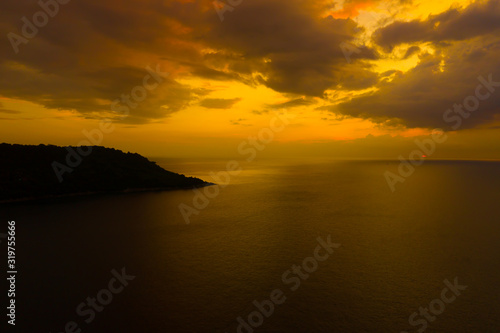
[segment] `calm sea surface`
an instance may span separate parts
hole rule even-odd
[[[74,321],[82,332],[238,332],[239,317],[247,323],[239,328],[241,332],[402,332],[500,332],[500,163],[486,162],[428,161],[391,193],[384,177],[385,170],[397,172],[398,163],[385,161],[261,161],[244,164],[241,174],[231,177],[230,183],[186,224],[178,206],[183,203],[192,207],[195,194],[192,190],[88,197],[41,204],[28,204],[0,207],[0,219],[16,221],[18,279],[16,289],[17,319],[16,332],[64,332],[68,322]],[[226,170],[226,161],[213,160],[200,162],[156,159],[166,169],[213,181],[209,173]],[[136,277],[115,295],[105,291],[113,277],[112,270],[121,271]],[[319,237],[325,240],[340,244],[324,261],[313,260]],[[257,314],[254,299],[268,307],[270,294],[278,288],[282,295],[269,317]],[[79,316],[76,311],[83,301],[82,311],[90,309],[86,301],[99,295],[108,304]],[[444,292],[447,302],[441,301],[446,280],[453,285],[455,278],[466,290]],[[295,265],[302,266],[304,259],[309,273],[302,268],[300,273],[287,272]],[[430,308],[435,312],[420,314],[420,308]],[[6,253],[6,243],[2,240],[1,252]],[[329,252],[320,247],[322,259]],[[414,312],[413,325],[408,321]]]

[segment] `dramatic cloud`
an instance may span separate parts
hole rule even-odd
[[[498,34],[500,27],[500,2],[497,0],[490,0],[486,2],[479,1],[462,10],[458,9],[451,9],[438,15],[430,16],[426,21],[416,20],[405,22],[398,21],[378,30],[374,34],[374,40],[380,45],[389,50],[398,45],[404,43],[427,42],[459,41],[479,36],[489,34]]]
[[[74,2],[59,6],[57,13],[42,26],[30,37],[23,35],[24,16],[32,23],[34,14],[42,10],[37,2],[26,0],[1,2],[0,7],[0,25],[5,32],[12,33],[9,38],[3,38],[0,50],[0,95],[31,101],[49,108],[76,110],[88,117],[99,117],[108,113],[113,102],[142,82],[147,66],[161,65],[162,70],[169,73],[169,77],[143,101],[130,110],[130,116],[122,121],[142,123],[163,118],[199,101],[206,92],[199,87],[180,82],[184,77],[225,81],[239,81],[252,86],[262,84],[277,91],[312,96],[322,96],[326,89],[364,89],[377,81],[377,75],[367,66],[347,66],[339,43],[353,41],[356,35],[356,23],[349,19],[335,19],[322,14],[323,6],[314,6],[299,0],[284,1],[262,0],[245,1],[232,12],[226,12],[224,22],[220,22],[211,0],[180,1],[140,0],[125,2],[115,0]],[[363,46],[361,54],[357,54],[356,61],[377,58],[373,50]]]
[[[490,78],[495,82],[500,82],[500,39],[498,34],[500,27],[500,2],[491,0],[486,2],[478,1],[465,8],[459,9],[451,9],[435,16],[429,16],[427,20],[417,20],[406,22],[395,22],[373,33],[373,40],[389,52],[401,44],[409,44],[403,59],[419,53],[419,61],[416,67],[404,73],[389,71],[380,76],[384,78],[375,86],[377,90],[328,108],[332,111],[346,116],[363,118],[387,125],[404,125],[408,127],[434,127],[457,130],[480,126],[494,121],[500,113],[500,89],[493,83],[494,92],[488,91],[482,88],[481,92],[488,93],[488,97],[478,100],[476,96],[476,88],[481,82],[477,77]],[[466,99],[471,96],[479,101],[477,111],[460,111],[460,105],[465,103],[474,104],[474,99]],[[428,42],[434,50],[433,55],[421,50]],[[413,43],[421,43],[422,45],[410,45]]]
[[[75,110],[87,117],[104,117],[112,114],[111,105],[117,99],[125,103],[121,96],[131,94],[134,88],[143,85],[144,77],[148,74],[147,65],[154,69],[158,65],[161,72],[168,72],[168,76],[160,80],[154,89],[148,89],[146,98],[132,101],[128,117],[119,117],[123,122],[142,123],[163,118],[169,114],[183,109],[206,92],[198,88],[179,83],[175,67],[170,63],[161,59],[164,54],[175,53],[179,58],[198,54],[194,46],[188,43],[180,44],[176,42],[187,32],[164,14],[167,8],[156,1],[149,1],[124,4],[116,1],[84,1],[60,5],[57,14],[44,26],[37,28],[37,35],[18,45],[7,38],[3,39],[0,51],[0,94],[7,97],[31,101],[49,108]],[[20,18],[25,17],[32,23],[34,14],[42,10],[37,2],[22,0],[14,2],[1,2],[0,16],[2,31],[11,32],[23,38],[23,30],[31,31]],[[149,81],[150,88],[155,84],[154,79]]]
[[[310,6],[299,0],[282,1],[272,0],[256,0],[243,2],[232,12],[226,12],[223,24],[215,25],[205,39],[212,45],[224,50],[231,50],[237,54],[244,55],[245,67],[252,72],[261,73],[260,82],[277,91],[312,96],[322,96],[326,89],[343,88],[344,78],[349,78],[348,89],[363,89],[374,82],[376,75],[367,68],[346,65],[345,55],[339,46],[342,42],[351,42],[357,33],[357,24],[349,19],[335,19],[330,16],[321,17],[317,6]],[[363,47],[355,59],[361,60],[378,58],[373,50]],[[228,67],[236,71],[239,64],[237,59]]]
[[[302,107],[313,112],[316,104],[342,116],[365,118],[380,123],[405,125],[409,127],[443,127],[443,112],[473,93],[480,75],[500,80],[499,56],[500,4],[497,0],[475,2],[464,8],[453,8],[423,20],[395,21],[373,32],[360,26],[351,17],[380,5],[382,1],[360,0],[344,1],[342,8],[328,0],[309,1],[299,0],[247,0],[224,12],[222,23],[212,0],[134,0],[130,1],[104,0],[71,1],[58,7],[58,12],[41,27],[24,27],[23,17],[32,22],[35,13],[41,10],[38,2],[30,0],[0,2],[0,26],[5,33],[0,46],[0,96],[33,102],[51,109],[74,110],[86,118],[112,117],[118,121],[138,124],[161,121],[171,114],[193,106],[223,109],[240,106],[237,102],[252,97],[231,93],[225,99],[211,97],[212,92],[243,84],[258,89],[270,88],[290,101],[274,105],[278,99],[252,106],[260,114],[271,108]],[[463,121],[462,128],[478,126],[492,121],[498,113],[499,92],[481,103],[479,110]],[[417,54],[419,60],[415,67],[404,72],[398,71],[398,61],[413,62]],[[341,46],[344,42],[357,47],[349,62]],[[23,37],[23,29],[33,34],[17,44],[10,33]],[[393,0],[390,7],[408,6],[409,1]],[[145,75],[151,75],[148,88],[144,90]],[[148,68],[161,71],[160,81]],[[128,108],[128,117],[120,117],[120,111]],[[397,46],[397,57],[390,53]],[[325,107],[328,102],[341,104]],[[385,19],[392,20],[392,12]]]
[[[454,109],[454,104],[463,104],[467,96],[476,96],[476,87],[481,83],[477,77],[482,76],[488,81],[490,74],[494,82],[500,82],[500,65],[497,60],[500,56],[500,41],[489,38],[478,40],[475,44],[459,43],[448,47],[433,55],[426,54],[421,56],[419,64],[411,70],[403,74],[396,74],[393,80],[389,82],[384,82],[379,85],[379,90],[371,94],[356,98],[329,109],[347,116],[366,118],[381,123],[390,120],[394,123],[399,123],[411,127],[435,127],[449,129],[462,129],[474,127],[492,121],[500,112],[500,83],[493,87],[494,91],[483,100],[479,100],[479,105],[478,109],[462,119],[460,126],[456,128],[456,121],[446,121],[444,117],[448,109]],[[483,87],[479,92],[484,95],[489,92]],[[459,115],[454,112],[447,115]]]
[[[419,52],[421,51],[420,47],[416,46],[412,46],[408,48],[403,58],[404,59],[406,59]]]

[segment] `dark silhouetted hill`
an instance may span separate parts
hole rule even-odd
[[[87,156],[75,156],[67,163],[68,148],[75,151],[77,147],[60,147],[51,145],[26,145],[8,144],[2,143],[0,147],[0,202],[94,193],[106,193],[148,190],[177,189],[195,188],[210,185],[202,180],[167,171],[148,159],[136,153],[125,153],[119,150],[97,146],[93,146],[91,153]],[[81,147],[87,149],[91,147]]]

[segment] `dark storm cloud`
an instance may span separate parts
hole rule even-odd
[[[126,67],[111,67],[90,71],[79,70],[67,75],[57,75],[46,72],[37,72],[23,68],[19,68],[0,65],[0,70],[4,75],[0,77],[0,92],[8,97],[29,100],[42,105],[48,108],[74,110],[90,118],[94,117],[99,118],[113,112],[111,108],[111,101],[122,100],[122,95],[130,96],[132,90],[136,87],[142,87],[144,78],[149,72],[145,69]],[[156,89],[147,92],[147,97],[142,101],[134,103],[134,107],[129,108],[129,116],[120,119],[124,122],[130,122],[145,123],[149,120],[160,119],[171,113],[179,111],[188,105],[191,101],[204,93],[188,87],[166,77],[158,85]],[[155,82],[149,79],[150,84]]]
[[[254,70],[264,74],[263,84],[277,91],[312,96],[322,96],[326,89],[342,87],[343,77],[350,77],[350,86],[361,89],[367,86],[366,76],[374,75],[369,69],[349,66],[340,47],[341,42],[351,42],[355,35],[356,23],[349,19],[318,18],[313,8],[309,8],[301,1],[256,0],[244,2],[232,12],[227,12],[223,24],[215,25],[208,38],[212,44],[222,48],[228,48],[243,55],[250,64],[254,66]],[[363,47],[363,52],[356,55],[358,60],[378,58],[374,51]]]
[[[404,59],[406,59],[419,52],[421,51],[420,47],[416,46],[412,46],[408,48],[403,58]]]
[[[375,86],[377,91],[350,100],[329,109],[342,115],[371,119],[382,124],[403,124],[407,126],[444,127],[442,116],[445,111],[474,92],[479,74],[486,77],[491,73],[496,81],[500,80],[499,55],[500,3],[496,1],[477,2],[464,9],[452,9],[424,20],[393,23],[376,31],[373,38],[385,51],[401,44],[409,44],[404,59],[419,53],[420,59],[418,66],[407,72],[389,71],[379,76],[367,62],[381,57],[372,48],[361,45],[349,64],[340,47],[341,43],[353,43],[362,31],[353,20],[322,17],[330,1],[276,0],[258,0],[244,1],[231,12],[225,12],[225,20],[221,23],[211,0],[180,1],[138,0],[125,2],[116,0],[88,0],[60,5],[59,13],[40,29],[36,37],[19,46],[20,52],[16,54],[7,38],[3,38],[0,47],[0,95],[34,102],[49,108],[76,110],[84,116],[98,118],[111,112],[111,103],[141,84],[149,66],[161,65],[161,70],[170,73],[155,90],[149,91],[146,99],[130,110],[130,115],[120,121],[137,124],[160,120],[191,105],[199,105],[209,108],[231,108],[239,99],[207,99],[208,90],[190,85],[205,80],[238,81],[251,86],[262,84],[286,95],[291,100],[280,107],[307,106],[312,97],[324,97],[327,90],[361,90]],[[30,17],[40,9],[36,1],[19,0],[0,2],[0,27],[2,31],[20,33],[22,16]],[[489,122],[498,112],[500,92],[481,102],[480,109],[463,122],[463,128],[476,126]],[[436,51],[434,55],[425,54],[421,42],[431,42]],[[366,6],[370,1],[352,1],[352,10]]]
[[[422,55],[417,66],[404,74],[396,73],[393,81],[380,83],[378,91],[349,101],[329,109],[344,115],[369,119],[379,123],[385,123],[390,120],[395,121],[408,127],[434,127],[450,129],[454,123],[446,122],[443,116],[448,109],[453,109],[455,104],[463,104],[466,97],[475,95],[476,88],[480,82],[477,77],[482,76],[487,80],[490,74],[494,82],[500,82],[500,65],[497,60],[500,56],[500,42],[493,37],[485,37],[470,43],[460,42],[441,50],[434,55]],[[480,101],[479,109],[463,120],[458,129],[472,128],[491,121],[500,113],[500,87],[485,100]],[[484,87],[481,92],[485,92]]]
[[[236,80],[252,86],[263,84],[277,91],[305,96],[322,96],[327,89],[363,89],[377,81],[376,75],[367,66],[358,66],[364,59],[375,59],[379,56],[371,49],[361,46],[354,64],[348,65],[339,46],[341,42],[352,42],[359,30],[351,19],[321,18],[328,1],[318,1],[313,4],[299,0],[259,0],[245,1],[232,12],[227,12],[225,22],[220,22],[211,0],[182,1],[138,0],[125,2],[116,0],[90,0],[81,2],[72,1],[59,7],[59,12],[26,43],[18,45],[19,51],[16,55],[8,38],[2,38],[0,50],[0,95],[31,101],[50,108],[75,110],[90,118],[109,111],[111,102],[140,83],[145,73],[144,66],[162,64],[172,75],[122,121],[142,123],[163,118],[199,101],[203,91],[178,82],[187,76],[226,81]],[[28,0],[0,2],[0,26],[5,33],[12,32],[21,36],[22,16],[32,20],[33,14],[41,10],[37,2]]]
[[[380,124],[413,127],[436,127],[448,129],[465,129],[479,126],[493,121],[500,112],[500,89],[496,91],[484,101],[480,101],[479,109],[467,117],[463,118],[459,126],[457,122],[447,122],[444,116],[448,109],[454,110],[454,104],[461,105],[468,96],[474,96],[479,76],[486,78],[491,75],[494,82],[500,81],[500,39],[497,32],[500,27],[500,3],[497,1],[475,2],[465,9],[451,9],[439,15],[431,16],[425,21],[396,22],[375,32],[373,39],[387,50],[403,43],[432,42],[436,51],[434,55],[421,54],[418,65],[405,73],[392,71],[380,75],[385,78],[377,85],[378,91],[342,103],[337,106],[329,107],[330,110],[344,115],[369,119]],[[421,51],[418,46],[414,45],[408,48],[404,58]],[[457,113],[447,114],[457,116]]]
[[[487,34],[497,34],[500,28],[500,2],[497,0],[490,0],[488,1],[478,1],[463,9],[451,9],[438,15],[429,16],[427,20],[415,20],[407,22],[397,21],[385,27],[379,29],[373,34],[375,42],[388,50],[392,50],[393,47],[403,43],[426,42],[459,41]]]
[[[175,67],[169,63],[161,61],[161,55],[172,53],[181,58],[192,57],[197,54],[196,48],[188,43],[181,45],[174,42],[184,33],[183,27],[165,17],[164,12],[167,6],[161,6],[159,1],[124,3],[113,1],[95,1],[73,2],[59,6],[59,12],[44,26],[39,28],[35,37],[18,46],[19,52],[15,53],[9,39],[2,38],[0,50],[0,94],[7,97],[32,101],[48,108],[76,110],[87,118],[100,117],[112,112],[111,103],[123,95],[129,95],[134,87],[143,85],[143,79],[148,73],[146,66],[154,68],[158,64],[165,64],[160,71],[168,72]],[[163,118],[169,114],[181,110],[205,93],[201,90],[179,83],[174,73],[162,80],[158,87],[148,91],[148,97],[130,109],[130,116],[120,119],[124,122],[145,123]],[[0,18],[2,30],[23,36],[21,18],[25,16],[31,21],[33,14],[42,10],[35,1],[20,0],[15,2],[6,1],[0,4]],[[171,43],[165,43],[168,38]]]

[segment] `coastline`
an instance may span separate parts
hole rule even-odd
[[[131,188],[123,190],[109,191],[97,191],[79,192],[56,195],[48,195],[32,197],[27,197],[12,199],[0,200],[0,205],[5,204],[32,203],[47,201],[57,201],[61,199],[71,198],[86,197],[106,195],[123,195],[136,193],[151,192],[173,191],[178,190],[188,190],[206,187],[216,185],[215,183],[206,182],[202,184],[192,186],[178,187],[165,187],[143,188]]]

